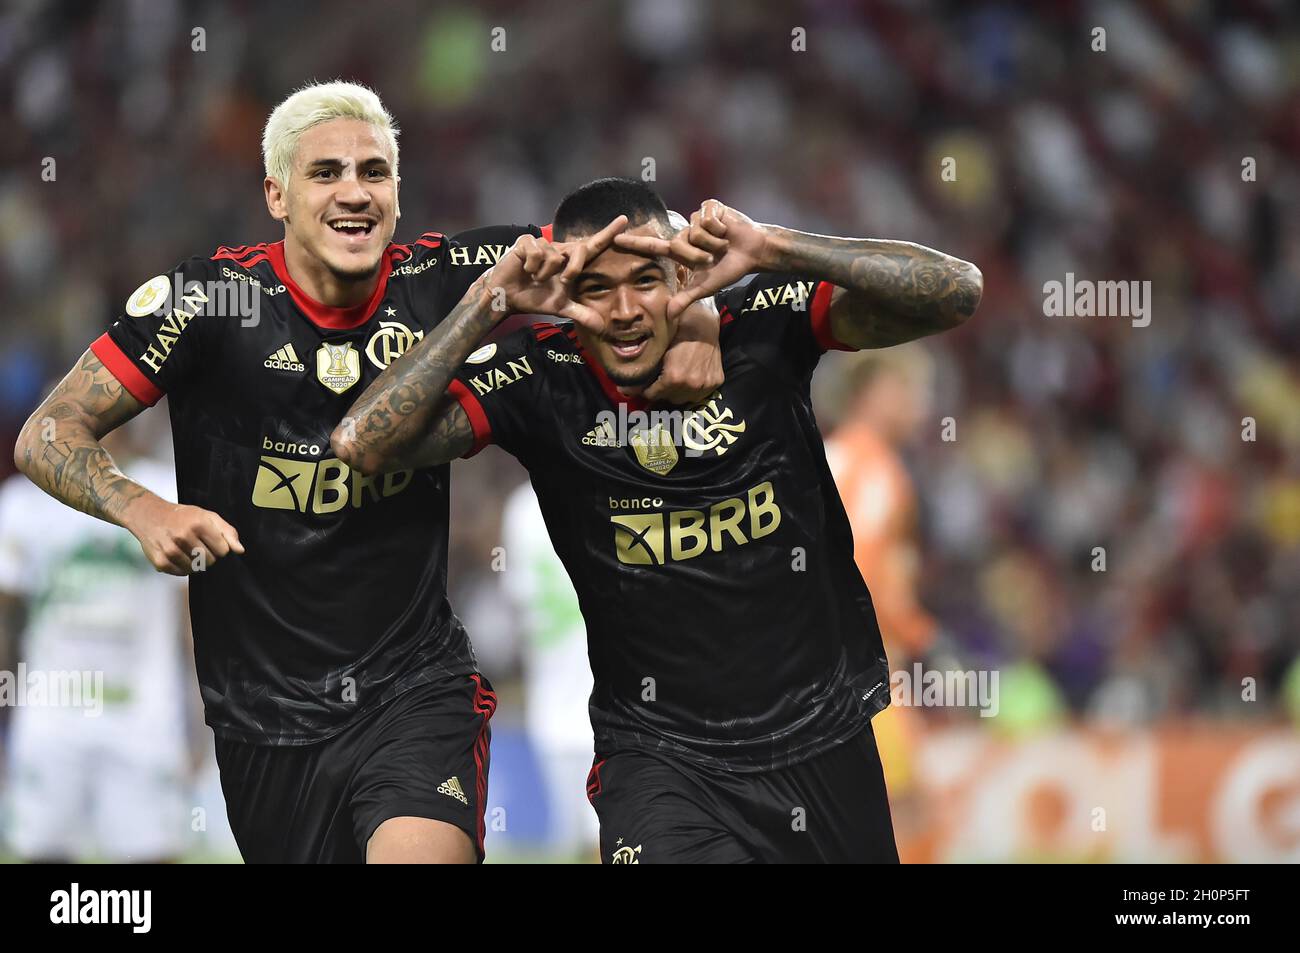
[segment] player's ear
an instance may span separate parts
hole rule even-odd
[[[401,215],[400,206],[400,185],[401,179],[399,175],[394,177],[394,214],[395,220],[400,220]]]
[[[264,180],[264,190],[268,211],[272,218],[278,221],[285,221],[288,217],[288,203],[285,191],[277,180],[268,175]]]

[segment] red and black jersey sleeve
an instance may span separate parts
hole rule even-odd
[[[810,374],[822,354],[829,350],[853,350],[836,340],[830,326],[830,301],[836,285],[791,274],[761,273],[718,294],[715,298],[723,331],[730,345],[764,350],[788,365],[800,375]]]
[[[210,259],[191,258],[142,284],[127,300],[122,314],[104,334],[91,345],[91,350],[132,396],[146,405],[153,405],[166,393],[182,390],[195,375],[201,357],[202,317],[213,309],[216,285],[212,280],[216,269]]]
[[[535,347],[536,328],[527,327],[484,345],[471,354],[449,387],[449,393],[460,403],[470,420],[475,436],[474,446],[465,456],[472,456],[489,443],[494,443],[526,463],[539,441],[539,430],[544,424],[540,411],[545,401],[538,353]]]

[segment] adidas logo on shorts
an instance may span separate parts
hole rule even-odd
[[[437,792],[454,798],[458,800],[463,804],[468,805],[468,800],[457,777],[453,776],[442,783],[438,786]]]
[[[583,445],[599,447],[619,447],[619,443],[612,423],[607,418],[586,434],[581,441]]]
[[[305,365],[301,363],[294,349],[292,343],[288,343],[269,356],[264,361],[264,368],[300,372],[305,371]]]

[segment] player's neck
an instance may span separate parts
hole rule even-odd
[[[304,293],[317,302],[328,307],[348,308],[367,302],[374,292],[379,276],[378,272],[361,280],[343,280],[320,260],[308,252],[286,235],[284,246],[285,267],[293,281]]]

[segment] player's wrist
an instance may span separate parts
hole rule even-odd
[[[169,502],[149,491],[145,491],[126,505],[120,515],[121,525],[138,538],[151,526],[155,526],[162,522],[168,511],[176,505]]]
[[[799,233],[794,230],[776,225],[756,224],[755,227],[763,239],[757,259],[757,270],[767,272],[780,272],[792,270]]]
[[[517,312],[515,297],[518,291],[513,282],[497,273],[499,265],[481,275],[470,287],[469,296],[477,305],[472,314],[473,319],[482,325],[484,332],[490,330],[510,315]]]

